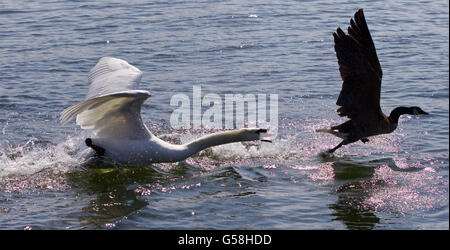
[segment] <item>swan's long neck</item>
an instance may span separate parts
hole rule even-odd
[[[219,132],[204,136],[201,137],[191,142],[180,145],[176,145],[162,140],[152,135],[152,140],[156,142],[158,146],[153,148],[148,152],[152,152],[153,162],[174,162],[183,160],[209,147],[230,143],[237,142],[255,140],[260,140],[260,132],[266,132],[266,130],[258,129],[249,129],[246,128],[242,129],[223,132]]]
[[[207,148],[219,145],[231,143],[235,142],[246,141],[247,139],[243,136],[243,132],[240,130],[232,130],[234,131],[219,132],[204,136],[197,139],[191,142],[181,145],[184,147],[187,154],[186,158],[190,156]]]

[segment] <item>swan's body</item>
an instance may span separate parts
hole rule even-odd
[[[148,163],[180,161],[208,147],[234,142],[244,141],[259,140],[263,133],[268,132],[264,129],[248,128],[216,133],[202,137],[189,143],[181,145],[176,145],[163,141],[151,133],[142,121],[140,113],[142,103],[151,96],[148,91],[139,90],[139,84],[143,73],[137,68],[120,59],[109,57],[103,57],[89,73],[88,78],[90,85],[88,92],[84,101],[71,106],[61,112],[61,120],[64,124],[76,116],[76,122],[83,129],[92,129],[98,138],[86,138],[86,144],[95,150],[97,154],[122,162],[143,164]]]
[[[334,47],[338,61],[340,74],[343,81],[342,88],[336,104],[340,107],[337,111],[340,116],[346,116],[351,119],[344,123],[330,128],[319,129],[315,132],[324,132],[332,134],[343,139],[341,143],[327,152],[332,153],[337,149],[344,145],[355,142],[360,140],[365,143],[369,141],[367,137],[394,132],[397,127],[399,117],[404,114],[418,115],[425,114],[429,114],[418,107],[396,107],[387,117],[382,111],[380,105],[380,95],[382,75],[382,69],[378,59],[375,47],[364,16],[362,8],[355,13],[354,18],[350,20],[350,25],[347,36],[339,27],[333,35],[335,44]]]

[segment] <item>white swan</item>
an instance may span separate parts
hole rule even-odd
[[[252,128],[247,128],[211,134],[182,145],[175,145],[164,141],[153,135],[143,123],[140,115],[141,105],[150,95],[149,91],[138,90],[142,74],[139,69],[120,59],[109,57],[102,57],[89,73],[88,78],[90,85],[85,100],[69,107],[61,112],[61,122],[66,123],[76,116],[76,122],[83,129],[93,129],[98,138],[86,138],[86,145],[95,150],[97,155],[105,156],[116,161],[141,164],[163,162],[175,162],[183,160],[196,153],[206,148],[223,144],[242,141],[261,140],[263,136],[269,136],[266,129]]]

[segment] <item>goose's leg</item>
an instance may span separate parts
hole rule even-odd
[[[347,144],[345,140],[344,140],[335,147],[329,150],[328,149],[328,153],[332,153],[342,146],[346,144]]]

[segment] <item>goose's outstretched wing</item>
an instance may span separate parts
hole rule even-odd
[[[337,110],[340,116],[346,116],[352,119],[364,117],[380,112],[380,94],[382,75],[382,70],[377,55],[376,50],[367,25],[362,8],[354,14],[354,20],[351,19],[347,35],[339,28],[333,34],[334,38],[336,55],[338,60],[340,74],[343,81],[342,88],[336,104],[341,107]]]
[[[148,91],[138,90],[142,74],[140,70],[123,60],[110,57],[103,57],[99,61],[89,73],[88,78],[90,84],[88,92],[84,101],[71,106],[61,112],[61,122],[66,123],[76,116],[76,122],[83,129],[93,129],[96,134],[100,137],[113,138],[142,139],[149,136],[148,132],[141,119],[140,111],[142,103],[151,95]]]

